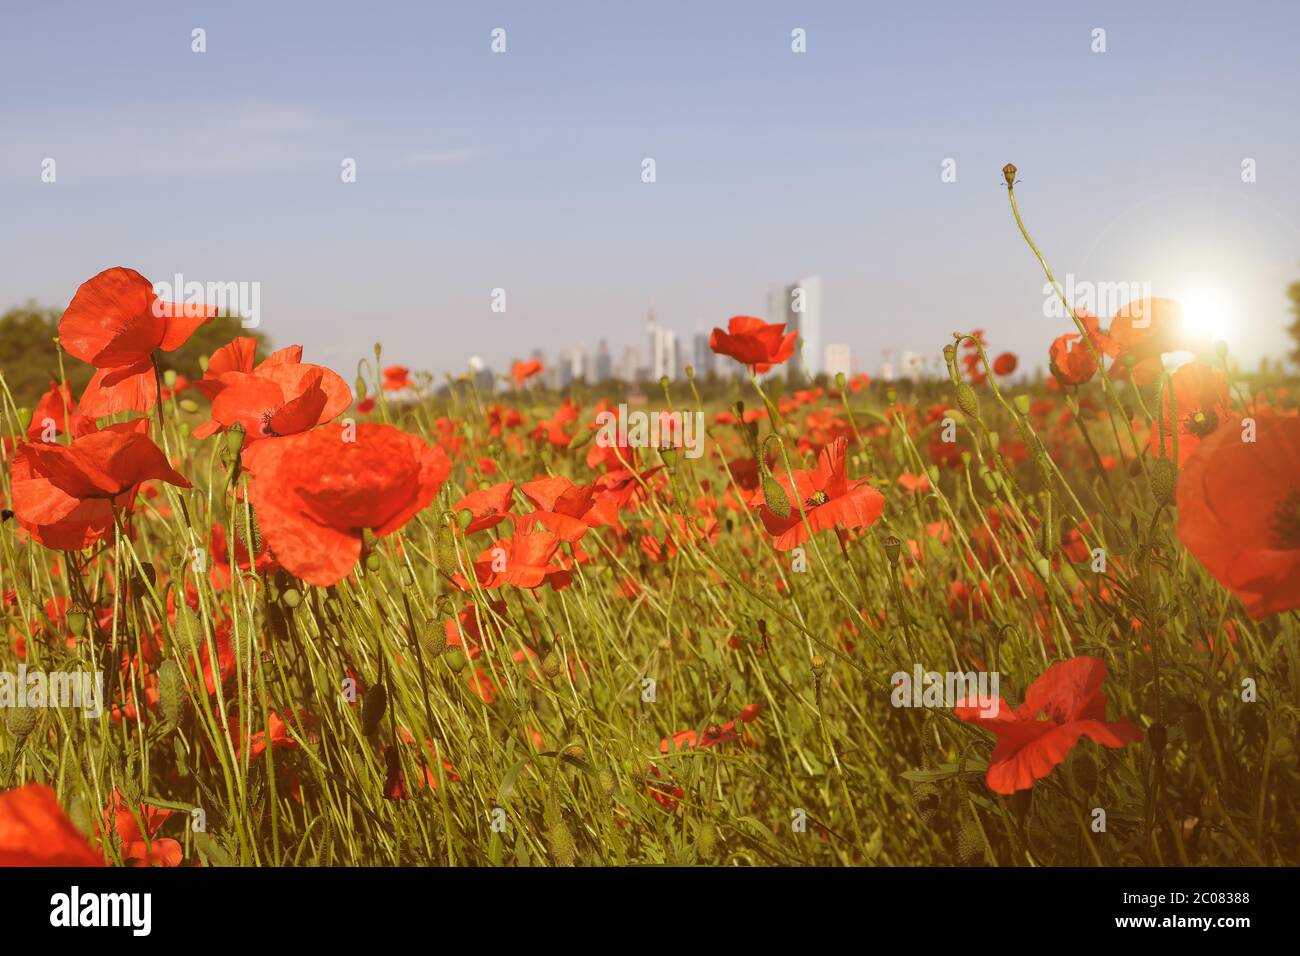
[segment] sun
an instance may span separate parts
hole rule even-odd
[[[1189,332],[1215,340],[1226,340],[1234,329],[1236,320],[1234,301],[1226,292],[1223,286],[1214,282],[1198,281],[1186,285],[1176,299],[1182,307],[1184,328]]]

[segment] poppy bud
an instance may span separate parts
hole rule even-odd
[[[900,557],[901,547],[901,540],[895,535],[891,534],[884,537],[883,544],[886,556],[892,566],[897,566]]]
[[[706,821],[700,825],[697,836],[697,857],[702,862],[707,862],[711,860],[714,854],[715,846],[716,829],[711,822]]]
[[[367,384],[363,376],[357,375],[354,385],[354,390],[358,401],[362,401],[367,397],[368,391]]]
[[[609,798],[613,796],[617,788],[617,780],[613,772],[606,768],[601,768],[597,773],[596,777],[597,787],[602,796]]]
[[[447,640],[445,627],[440,621],[434,620],[427,624],[420,637],[420,648],[431,660],[435,660],[443,653],[447,646]]]
[[[242,449],[245,437],[245,429],[240,425],[237,424],[232,426],[226,431],[224,439],[227,454],[232,457],[238,456]]]
[[[836,387],[842,391],[846,386],[846,375],[841,371],[836,373],[835,380]]]
[[[160,697],[160,709],[168,725],[173,729],[179,725],[183,716],[185,703],[183,677],[181,670],[175,661],[168,659],[159,666],[157,677]]]
[[[940,790],[932,784],[922,783],[914,787],[911,795],[914,808],[921,822],[928,825],[936,816],[940,807]]]
[[[5,721],[6,728],[19,744],[27,738],[35,728],[38,720],[38,713],[36,709],[28,707],[13,707],[8,709]]]
[[[1096,791],[1098,783],[1098,768],[1092,757],[1086,753],[1080,752],[1074,759],[1071,770],[1074,781],[1084,794],[1091,794]]]
[[[1182,720],[1184,734],[1189,744],[1198,745],[1204,738],[1206,730],[1206,720],[1203,711],[1196,705],[1190,704],[1184,713]]]
[[[461,672],[466,665],[466,659],[464,653],[457,647],[451,647],[444,656],[444,660],[449,669],[455,673]]]
[[[980,416],[978,399],[972,386],[964,382],[958,385],[956,389],[956,403],[959,409],[967,418],[978,420]]]
[[[972,862],[982,855],[984,848],[984,840],[979,828],[973,821],[967,820],[963,824],[958,834],[957,849],[958,856],[963,863]]]
[[[815,679],[820,682],[826,670],[826,659],[820,655],[816,655],[811,658],[810,664],[812,673]]]
[[[666,446],[658,449],[659,456],[669,471],[670,472],[675,471],[677,458],[677,449],[672,446]]]
[[[659,380],[661,388],[668,389],[670,385],[670,380],[667,375],[663,375]]]
[[[78,637],[83,636],[88,621],[88,617],[85,611],[80,609],[75,609],[68,612],[66,616],[66,622],[72,634]]]
[[[553,679],[559,675],[563,668],[563,662],[561,656],[553,647],[545,656],[542,663],[542,671],[545,677],[549,679]]]
[[[1176,494],[1177,469],[1173,461],[1168,458],[1161,457],[1154,460],[1150,473],[1150,481],[1152,492],[1157,504],[1166,506],[1173,504]]]
[[[689,382],[690,381],[694,381],[695,377],[694,369],[692,365],[687,365],[685,368],[685,374]]]
[[[569,744],[560,752],[560,758],[566,761],[584,763],[588,762],[588,757],[586,749],[580,744]]]
[[[281,602],[287,607],[292,610],[297,608],[301,601],[301,594],[295,588],[287,588],[281,595]]]
[[[1163,724],[1155,723],[1148,728],[1147,737],[1148,744],[1158,757],[1163,752],[1167,743],[1167,729]]]
[[[363,699],[362,716],[362,732],[364,736],[370,736],[377,730],[387,707],[387,693],[384,685],[380,683],[370,688]]]
[[[379,555],[374,552],[370,552],[365,559],[365,566],[367,570],[372,573],[378,572],[382,565],[382,561]]]
[[[791,513],[790,501],[785,491],[766,466],[761,466],[763,474],[761,483],[764,501],[767,507],[779,518],[788,518]]]
[[[1017,173],[1017,169],[1014,164],[1008,163],[1003,167],[1002,172],[1005,180],[1009,188],[1013,187]]]
[[[564,867],[572,867],[576,865],[576,853],[572,835],[564,822],[557,816],[547,829],[547,840],[551,855],[557,866]]]
[[[449,526],[444,522],[440,522],[436,535],[435,546],[435,562],[438,570],[446,574],[454,574],[457,570],[457,557],[454,536]]]

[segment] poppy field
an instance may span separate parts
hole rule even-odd
[[[636,407],[659,427],[606,428],[627,413],[627,394],[576,385],[558,394],[540,385],[540,362],[516,362],[508,388],[485,395],[469,377],[435,383],[374,353],[351,382],[290,342],[262,353],[255,338],[236,336],[206,357],[201,378],[165,373],[158,362],[217,316],[214,307],[160,300],[145,275],[121,266],[70,278],[58,339],[60,366],[39,404],[24,408],[3,385],[0,696],[0,864],[147,866],[1117,866],[1288,865],[1300,860],[1300,666],[1300,427],[1294,380],[1243,373],[1228,350],[1186,328],[1178,302],[1153,297],[1100,317],[1075,310],[1023,362],[981,329],[956,329],[942,349],[946,378],[883,382],[862,375],[790,384],[800,345],[796,333],[750,316],[718,317],[710,347],[737,375],[646,384]],[[1018,210],[1015,167],[1007,167],[1008,221],[1025,239],[1024,282],[1055,281]],[[94,369],[84,390],[67,384],[72,368]],[[679,439],[698,420],[698,456]]]

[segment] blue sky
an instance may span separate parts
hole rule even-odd
[[[1032,370],[1064,323],[1045,316],[1041,274],[1010,220],[999,168],[1011,160],[1022,170],[1017,194],[1031,229],[1058,273],[1088,282],[1148,282],[1155,294],[1207,296],[1231,320],[1225,336],[1245,362],[1285,351],[1286,284],[1300,278],[1300,127],[1294,122],[1300,6],[1293,3],[885,3],[843,2],[184,3],[7,2],[0,25],[0,310],[28,299],[65,306],[79,282],[109,265],[129,265],[154,278],[260,282],[264,330],[278,345],[303,342],[307,358],[347,372],[381,340],[388,359],[435,371],[461,370],[472,353],[499,369],[533,349],[641,341],[647,308],[685,336],[739,313],[763,314],[767,289],[813,273],[823,277],[823,342],[849,342],[861,368],[875,373],[885,348],[938,352],[954,329],[983,326],[994,348],[1015,350]],[[508,313],[490,312],[491,290],[507,289]],[[343,157],[357,159],[357,183],[339,181]],[[191,53],[192,28],[207,30],[207,53]],[[807,30],[807,53],[791,53],[790,31]],[[39,181],[44,157],[57,160],[57,183]],[[489,51],[494,27],[506,29],[507,53]],[[657,182],[640,181],[642,158],[656,159]],[[1106,30],[1106,53],[1090,52],[1094,27]],[[957,182],[940,181],[944,159],[957,160]],[[1257,182],[1241,182],[1242,159],[1256,161]]]

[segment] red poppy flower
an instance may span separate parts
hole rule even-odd
[[[1300,417],[1258,416],[1254,442],[1244,441],[1241,423],[1229,422],[1201,442],[1179,476],[1177,488],[1178,534],[1184,545],[1216,579],[1240,599],[1254,620],[1300,607]]]
[[[590,486],[579,486],[563,476],[549,476],[524,483],[519,488],[525,496],[538,510],[531,515],[538,523],[571,544],[577,543],[590,528],[584,517],[594,504],[594,488]]]
[[[1086,311],[1075,310],[1098,357],[1093,355],[1079,333],[1068,333],[1055,338],[1049,349],[1050,366],[1055,380],[1063,385],[1078,386],[1090,381],[1097,371],[1099,357],[1112,349],[1109,338],[1101,331],[1099,320]]]
[[[330,369],[301,362],[301,347],[281,350],[249,370],[228,365],[251,363],[252,351],[245,345],[231,350],[232,343],[213,356],[200,386],[212,401],[211,419],[194,430],[194,437],[201,439],[236,425],[242,426],[248,440],[293,434],[332,420],[348,408],[352,401],[351,391],[344,380]],[[221,371],[213,374],[213,366],[219,355]]]
[[[83,417],[75,413],[76,403],[72,396],[70,387],[65,383],[61,386],[55,382],[51,382],[50,388],[38,401],[26,432],[28,439],[41,440],[74,431],[82,430]]]
[[[1199,362],[1190,362],[1178,368],[1171,377],[1173,395],[1164,395],[1163,422],[1152,427],[1149,442],[1151,449],[1161,457],[1172,457],[1175,430],[1178,438],[1178,461],[1179,467],[1190,458],[1203,439],[1214,433],[1229,415],[1229,392],[1225,373]],[[1163,428],[1163,449],[1161,443],[1161,424]]]
[[[141,803],[134,814],[120,792],[115,787],[109,806],[104,815],[103,829],[112,827],[116,834],[123,861],[132,866],[177,866],[182,862],[183,854],[181,844],[174,839],[156,838],[155,835],[173,812]],[[144,831],[140,825],[141,819],[144,824]]]
[[[255,477],[249,491],[264,539],[274,556],[287,571],[309,584],[324,586],[335,584],[350,573],[360,556],[364,528],[382,537],[395,531],[432,502],[452,466],[445,452],[387,424],[362,423],[350,437],[349,430],[326,426],[288,436],[257,442],[243,450],[242,464]]]
[[[760,516],[768,533],[774,535],[776,550],[790,550],[807,540],[808,536],[799,508],[801,502],[813,534],[836,528],[865,528],[870,526],[883,514],[884,496],[864,479],[849,482],[845,475],[847,440],[841,437],[821,450],[816,468],[792,470],[793,488],[782,467],[774,472],[774,477],[789,497],[791,514],[784,518],[778,516],[764,503],[760,508]]]
[[[19,444],[15,454],[12,473],[13,510],[20,524],[41,544],[61,550],[79,550],[97,541],[111,529],[114,511],[129,510],[141,483],[155,478],[186,489],[191,484],[169,465],[165,455],[148,436],[149,420],[137,419],[83,435],[67,446],[40,442]]]
[[[516,520],[512,537],[500,539],[480,554],[473,566],[480,587],[491,590],[508,584],[527,589],[533,589],[549,582],[554,589],[561,590],[569,585],[571,574],[562,565],[554,563],[561,543],[560,535],[546,530],[536,530],[534,521]],[[457,580],[464,586],[464,582],[458,575]]]
[[[465,530],[466,534],[494,527],[510,516],[514,483],[507,481],[488,488],[477,490],[466,495],[453,505],[453,511],[469,510],[473,517]]]
[[[1063,762],[1082,736],[1117,749],[1142,739],[1142,733],[1126,719],[1106,723],[1106,700],[1102,686],[1107,670],[1104,660],[1091,657],[1077,657],[1053,664],[1029,686],[1024,703],[1013,710],[999,698],[959,701],[955,709],[956,716],[992,732],[998,740],[991,755],[985,782],[993,792],[1008,794],[1029,788]]]
[[[81,397],[81,412],[95,418],[127,410],[150,411],[157,400],[157,387],[154,368],[155,351],[174,351],[186,342],[198,327],[216,316],[216,308],[159,301],[149,280],[134,270],[115,266],[82,283],[60,320],[60,343],[65,352],[98,368]]]
[[[996,357],[993,364],[993,371],[1000,376],[1008,376],[1015,372],[1018,365],[1018,357],[1013,353],[1005,352]]]
[[[66,816],[53,789],[38,783],[30,783],[0,795],[0,867],[91,867],[104,865],[103,859],[91,846],[87,839]]]
[[[785,333],[785,324],[770,324],[751,316],[735,316],[729,319],[727,332],[715,327],[710,335],[710,348],[715,353],[728,356],[749,367],[756,373],[766,372],[774,365],[783,363],[792,358],[797,332]]]
[[[382,388],[389,391],[399,391],[413,387],[409,377],[409,368],[394,364],[383,369],[383,379]]]
[[[1209,344],[1185,328],[1181,305],[1171,299],[1154,298],[1129,303],[1116,314],[1109,329],[1110,349],[1115,358],[1111,366],[1111,375],[1121,379],[1131,375],[1136,384],[1148,384],[1157,380],[1163,371],[1163,353],[1197,349]]]
[[[522,384],[528,379],[541,373],[543,369],[542,363],[537,359],[526,361],[514,361],[512,368],[512,376],[517,386]]]

